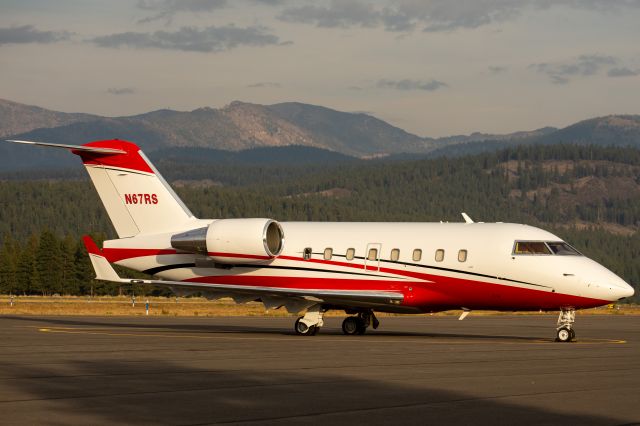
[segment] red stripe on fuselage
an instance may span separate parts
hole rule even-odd
[[[477,281],[459,279],[443,276],[433,276],[434,283],[378,280],[268,276],[227,275],[219,276],[197,277],[185,280],[185,282],[272,287],[283,288],[315,290],[354,290],[391,291],[400,292],[404,295],[403,306],[417,307],[425,312],[465,308],[483,310],[555,310],[565,306],[580,308],[586,308],[604,305],[607,301],[543,291]]]
[[[216,284],[248,285],[304,289],[343,290],[373,290],[400,291],[405,295],[403,305],[419,307],[426,311],[466,308],[473,309],[530,310],[554,310],[562,306],[572,306],[578,308],[586,308],[604,305],[610,301],[556,293],[548,290],[541,290],[460,278],[437,274],[395,269],[385,267],[364,269],[364,264],[316,259],[304,260],[298,257],[286,256],[279,256],[278,259],[307,263],[335,266],[374,272],[390,273],[422,281],[395,280],[391,277],[387,280],[300,277],[229,275],[198,277],[185,280],[185,282],[198,282]],[[103,249],[108,260],[112,262],[138,257],[168,254],[176,254],[176,250],[138,249]],[[246,255],[230,253],[216,253],[220,256],[242,258]]]
[[[127,248],[103,248],[102,250],[103,254],[108,261],[113,263],[120,261],[140,257],[177,254],[177,251],[173,249],[149,249]]]

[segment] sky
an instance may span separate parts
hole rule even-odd
[[[110,116],[132,115],[162,108],[190,110],[206,106],[220,108],[235,100],[263,104],[296,101],[324,106],[343,111],[368,113],[417,135],[435,137],[475,132],[504,133],[550,126],[563,127],[584,119],[611,114],[640,114],[640,0],[312,0],[0,0],[0,98],[66,112],[85,112]]]

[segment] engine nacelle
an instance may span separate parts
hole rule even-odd
[[[277,257],[282,251],[284,243],[284,233],[279,223],[272,219],[222,219],[214,221],[208,226],[173,235],[171,239],[171,246],[178,250],[205,255],[217,262],[226,264],[231,263],[247,264],[262,263]]]

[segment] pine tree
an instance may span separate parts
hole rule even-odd
[[[33,234],[20,252],[17,263],[16,275],[17,281],[17,293],[19,292],[26,295],[37,294],[41,289],[39,285],[38,286],[36,263],[36,256],[35,256],[38,245],[38,238]]]
[[[18,244],[10,235],[4,236],[4,242],[2,247],[0,250],[0,293],[7,294],[14,294],[18,288],[17,275],[17,266],[20,253]]]
[[[69,234],[61,241],[60,250],[61,274],[61,290],[63,294],[75,295],[79,294],[79,287],[75,273],[75,255],[77,247],[76,241]]]
[[[49,229],[42,232],[37,250],[36,263],[37,278],[43,295],[50,295],[56,293],[62,293],[62,269],[60,243],[54,234]]]

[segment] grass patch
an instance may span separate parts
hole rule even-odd
[[[13,306],[10,305],[10,299],[8,295],[0,296],[0,315],[67,315],[90,316],[146,316],[145,308],[146,298],[138,298],[134,307],[129,297],[59,297],[21,296],[13,298]],[[149,316],[204,317],[233,316],[262,316],[281,317],[294,316],[282,308],[275,310],[265,310],[261,302],[251,302],[244,304],[237,304],[231,299],[223,299],[216,301],[209,301],[203,298],[177,298],[149,297]],[[640,315],[640,305],[612,305],[591,309],[579,311],[581,315]],[[474,311],[470,314],[474,316],[523,314],[532,315],[544,315],[555,314],[555,312],[512,312]],[[450,316],[459,316],[462,311],[453,310],[439,313],[423,315]],[[344,316],[343,311],[329,311],[326,316]],[[401,316],[398,314],[388,314],[380,313],[379,316]]]

